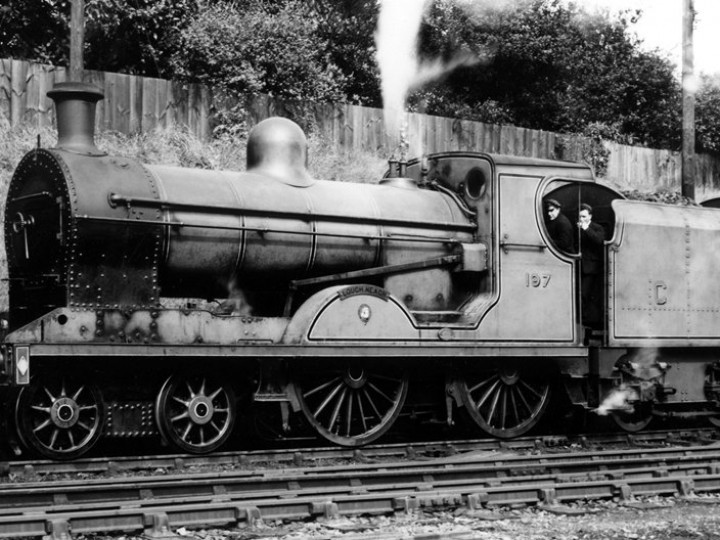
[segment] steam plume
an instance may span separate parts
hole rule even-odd
[[[632,401],[636,401],[638,397],[637,393],[634,389],[621,385],[618,389],[612,390],[603,401],[598,408],[592,411],[601,416],[605,416],[614,411],[632,411],[632,407],[629,402]]]
[[[418,70],[418,61],[416,53],[418,32],[424,9],[429,0],[382,0],[376,36],[377,50],[377,57],[382,83],[382,93],[386,131],[393,136],[399,134],[403,121],[405,99]]]
[[[409,91],[446,74],[460,66],[475,64],[487,59],[465,52],[448,61],[438,59],[421,62],[417,56],[417,39],[423,13],[430,0],[382,0],[376,36],[377,58],[381,77],[385,127],[388,134],[392,137],[398,137],[405,123],[405,101]],[[499,0],[481,0],[481,8],[485,9]],[[463,7],[472,3],[466,0],[459,4]]]

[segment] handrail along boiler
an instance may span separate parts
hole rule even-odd
[[[595,180],[587,167],[572,163],[469,152],[445,152],[394,165],[377,185],[317,181],[306,171],[307,145],[303,131],[291,121],[275,117],[259,123],[249,135],[246,173],[150,165],[100,151],[94,143],[95,105],[103,94],[87,83],[60,83],[49,94],[57,109],[58,141],[56,148],[35,148],[23,158],[13,175],[6,200],[5,231],[10,283],[9,330],[4,347],[5,422],[26,449],[52,459],[70,459],[86,453],[102,437],[158,437],[180,450],[194,453],[213,452],[232,436],[248,437],[248,425],[265,426],[278,438],[311,432],[338,444],[358,447],[387,433],[400,415],[453,424],[460,411],[483,433],[510,438],[528,432],[543,417],[552,393],[568,407],[595,409],[611,392],[622,392],[623,406],[611,414],[623,429],[643,428],[654,415],[689,414],[718,418],[717,335],[720,295],[709,276],[716,255],[704,246],[717,241],[720,220],[713,209],[672,207],[632,202]],[[579,256],[554,247],[545,226],[542,202],[552,196],[571,214],[588,201],[606,232],[603,324],[588,330],[581,321]],[[678,258],[659,258],[651,244],[670,235]]]

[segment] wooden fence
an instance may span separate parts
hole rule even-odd
[[[240,104],[250,125],[273,115],[290,117],[304,127],[315,129],[335,145],[350,150],[360,150],[388,157],[397,146],[397,136],[385,133],[382,110],[339,103],[292,102],[264,96],[248,96],[243,104],[224,102],[205,86],[122,74],[86,71],[84,79],[104,90],[105,100],[98,104],[97,128],[128,133],[182,125],[201,138],[211,136],[218,114]],[[429,152],[452,150],[470,150],[582,162],[589,144],[581,138],[544,131],[410,113],[407,117],[407,135],[410,157]],[[65,68],[5,59],[0,61],[0,114],[4,114],[13,126],[22,123],[40,126],[53,125],[52,102],[45,94],[57,82],[65,81],[68,75]],[[676,152],[604,143],[610,153],[604,178],[623,187],[649,191],[661,189],[679,191],[681,156]],[[696,161],[696,199],[701,200],[720,195],[720,159],[707,155],[698,155]]]

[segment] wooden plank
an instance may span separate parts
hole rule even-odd
[[[145,82],[147,79],[130,75],[127,76],[127,133],[138,133],[150,131],[149,126],[146,126],[143,116],[144,114],[144,108]]]
[[[363,125],[362,111],[357,107],[350,105],[348,106],[351,108],[352,122],[352,126],[353,140],[352,149],[356,151],[362,150],[363,142],[363,133],[362,129]]]
[[[157,127],[158,121],[156,114],[156,95],[155,80],[150,78],[142,78],[138,86],[143,90],[139,100],[141,104],[140,114],[141,124],[141,130],[146,133],[153,131]]]
[[[128,75],[122,74],[113,74],[109,89],[112,93],[109,129],[125,133],[129,133],[130,99],[130,79]]]
[[[27,92],[27,102],[24,121],[25,122],[37,128],[52,125],[52,101],[47,96],[47,92],[53,88],[53,78],[50,66],[38,64],[29,64],[27,79],[28,83]]]
[[[171,84],[172,101],[174,113],[174,118],[177,125],[189,130],[189,124],[188,120],[189,116],[189,103],[188,88],[187,84],[175,82]]]
[[[27,75],[29,67],[29,63],[16,60],[12,60],[11,64],[10,125],[15,126],[19,125],[23,120],[26,106]]]
[[[12,61],[9,59],[0,59],[0,115],[10,122],[10,109],[12,86]]]
[[[167,113],[168,109],[167,96],[167,89],[169,85],[168,81],[160,79],[154,79],[155,85],[155,109],[154,114],[156,121],[156,128],[163,128],[167,127]]]
[[[104,95],[104,98],[97,102],[95,121],[96,134],[104,129],[105,116],[108,105],[107,96]],[[104,87],[105,73],[91,70],[86,70],[84,73],[84,81],[95,86],[104,93]]]

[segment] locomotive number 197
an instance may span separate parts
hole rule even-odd
[[[551,280],[551,274],[547,273],[543,273],[527,272],[525,278],[526,276],[525,283],[526,287],[531,288],[546,288]]]

